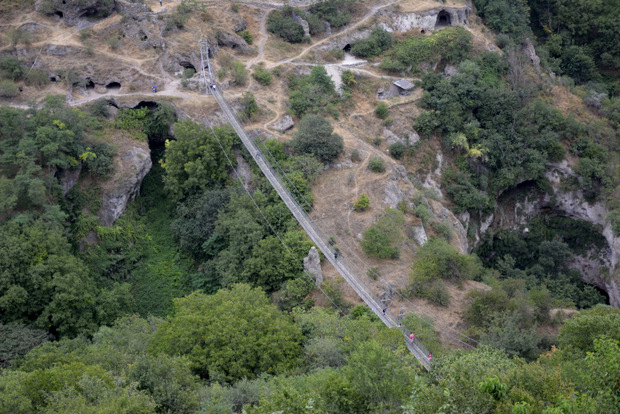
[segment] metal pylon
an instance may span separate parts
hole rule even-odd
[[[208,40],[202,40],[200,43],[201,65],[201,75],[203,82],[205,86],[205,93],[210,93],[209,85],[213,84],[214,80],[213,74],[211,68],[209,57],[209,51]]]

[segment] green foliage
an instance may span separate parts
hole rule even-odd
[[[90,149],[95,156],[93,157],[88,157],[83,163],[90,173],[99,178],[105,179],[110,177],[114,169],[113,158],[116,154],[116,149],[107,143],[93,144],[92,151],[89,147],[85,150],[89,151]]]
[[[261,65],[258,65],[252,74],[253,78],[261,84],[261,85],[266,86],[270,85],[272,80],[272,74]]]
[[[443,279],[456,281],[468,279],[475,279],[482,273],[483,269],[479,259],[473,255],[465,255],[461,254],[446,241],[439,239],[431,239],[418,250],[417,258],[412,267],[412,277],[417,280],[430,281],[438,279]]]
[[[34,86],[40,89],[45,86],[49,83],[49,78],[48,74],[44,71],[33,69],[27,75],[25,79],[26,84],[30,86]]]
[[[24,69],[21,64],[18,58],[7,56],[0,59],[0,75],[5,78],[15,81],[20,79],[25,75]]]
[[[581,311],[570,319],[561,327],[558,339],[561,346],[574,350],[583,356],[594,349],[594,343],[596,339],[605,338],[616,340],[620,340],[620,310],[604,305],[597,305],[596,307]]]
[[[310,75],[290,78],[289,83],[289,98],[292,112],[297,116],[301,117],[308,113],[319,113],[337,115],[336,105],[339,101],[339,97],[335,90],[334,85],[331,79],[323,66],[314,66]]]
[[[270,304],[262,291],[239,283],[230,290],[221,290],[211,297],[197,292],[185,298],[175,300],[175,314],[162,324],[155,335],[153,346],[154,351],[178,355],[187,355],[192,365],[194,372],[205,378],[230,381],[245,378],[253,378],[263,372],[278,373],[291,366],[300,352],[299,343],[301,332],[288,318],[280,314],[276,307]]]
[[[233,61],[231,65],[233,77],[234,82],[239,85],[245,85],[247,81],[248,77],[248,72],[243,63],[238,61]]]
[[[395,142],[397,143],[392,144],[389,149],[390,155],[396,159],[400,159],[405,155],[406,149],[405,145],[404,144],[400,142]]]
[[[375,114],[378,118],[382,119],[386,119],[388,115],[389,108],[385,102],[379,102],[375,108]]]
[[[162,165],[165,170],[164,183],[167,190],[174,199],[179,201],[198,192],[223,185],[228,175],[228,164],[225,157],[221,152],[220,143],[229,157],[233,161],[232,146],[236,136],[231,129],[215,127],[214,133],[209,132],[203,127],[189,120],[175,123],[175,135],[177,139],[166,143],[166,153]]]
[[[30,350],[43,343],[49,341],[49,335],[47,331],[30,327],[25,325],[13,324],[6,325],[0,324],[0,336],[4,339],[0,343],[0,368],[4,369],[8,368],[10,363],[14,360],[22,357],[27,354]]]
[[[363,233],[363,238],[361,245],[366,255],[380,259],[393,258],[398,258],[400,251],[397,245],[402,239],[402,229],[405,222],[403,213],[398,210],[388,208],[385,213],[381,218]]]
[[[369,206],[370,202],[369,198],[366,194],[362,193],[363,194],[360,194],[359,198],[355,200],[353,205],[353,209],[357,211],[362,211],[366,210]]]
[[[620,236],[620,209],[616,209],[611,211],[610,211],[607,217],[607,218],[611,223],[612,230],[615,236]]]
[[[310,13],[316,15],[320,18],[329,22],[331,27],[338,28],[343,26],[350,22],[351,14],[355,0],[325,0],[320,2],[315,3],[308,9]]]
[[[361,161],[361,157],[359,151],[360,150],[354,149],[351,153],[351,161],[356,162],[357,162]]]
[[[31,41],[31,33],[26,30],[22,30],[21,28],[16,28],[18,29],[13,29],[9,30],[6,34],[6,38],[9,44],[14,48],[20,43],[26,46],[30,45]]]
[[[454,27],[435,32],[430,36],[410,36],[398,42],[381,62],[381,67],[387,70],[398,71],[406,71],[408,67],[413,66],[412,72],[420,69],[416,66],[423,62],[437,62],[442,61],[454,64],[457,64],[469,57],[472,49],[472,38],[471,34],[461,27]]]
[[[242,110],[244,115],[251,120],[255,120],[258,115],[260,110],[254,96],[251,92],[245,92],[242,96],[241,103],[243,110]]]
[[[385,172],[386,169],[385,162],[382,157],[374,157],[369,161],[368,165],[368,169],[376,173],[381,173]]]
[[[413,214],[421,220],[424,225],[427,225],[433,216],[432,212],[431,211],[427,205],[420,203],[414,208]]]
[[[245,40],[248,45],[252,45],[254,39],[252,34],[247,30],[244,30],[238,33],[244,40]]]
[[[300,43],[304,38],[304,31],[301,25],[293,20],[292,16],[295,11],[292,7],[287,6],[281,10],[276,10],[269,14],[267,22],[268,31],[278,36],[291,43]]]
[[[356,41],[351,48],[351,53],[360,57],[371,57],[379,55],[390,48],[393,42],[392,35],[384,29],[380,27],[375,27],[368,38]]]
[[[12,98],[16,97],[19,93],[19,88],[13,81],[4,79],[6,80],[0,80],[0,97],[5,98]]]
[[[291,146],[297,153],[311,154],[324,163],[332,162],[339,154],[343,152],[343,140],[339,135],[333,133],[333,128],[328,120],[319,115],[307,115],[300,121],[298,131],[291,142]]]
[[[530,33],[529,25],[529,9],[527,0],[510,1],[506,0],[475,0],[474,3],[479,15],[484,18],[487,26],[496,31],[509,34],[519,41]]]

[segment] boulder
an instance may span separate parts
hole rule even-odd
[[[540,70],[540,59],[537,55],[533,44],[530,38],[526,38],[523,44],[522,49],[524,53],[531,61],[537,70]]]
[[[117,219],[124,213],[129,202],[135,198],[143,179],[150,170],[152,165],[150,154],[147,143],[135,142],[121,150],[114,159],[115,169],[115,175],[102,186],[102,205],[99,215],[101,224],[105,226],[112,226]]]
[[[424,245],[428,240],[428,238],[424,228],[422,225],[408,227],[406,233],[408,237],[416,242],[420,246]]]
[[[288,114],[281,117],[273,123],[270,127],[270,129],[275,130],[280,132],[284,132],[292,128],[295,124],[292,117]]]
[[[323,283],[323,277],[321,268],[320,263],[320,257],[316,247],[312,246],[309,252],[308,256],[303,259],[304,271],[314,276],[316,285],[319,286]]]
[[[66,196],[69,191],[75,186],[79,180],[81,173],[81,168],[75,169],[68,169],[63,171],[60,177],[59,181],[62,188],[62,196]]]
[[[237,34],[229,33],[219,30],[216,36],[218,46],[227,47],[244,52],[251,51],[251,48],[247,45],[246,41]]]

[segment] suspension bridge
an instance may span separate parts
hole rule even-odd
[[[235,131],[263,173],[269,181],[285,204],[310,238],[358,295],[386,326],[401,330],[408,348],[414,356],[426,369],[430,369],[431,359],[430,353],[417,338],[410,339],[410,333],[405,327],[401,325],[400,318],[396,316],[388,309],[386,304],[361,280],[345,259],[336,257],[334,248],[328,243],[329,239],[321,230],[300,205],[284,183],[281,176],[274,169],[257,144],[248,135],[215,82],[209,57],[209,47],[207,41],[201,41],[200,45],[201,57],[201,77],[205,87],[205,92],[212,94]]]

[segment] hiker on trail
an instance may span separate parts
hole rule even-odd
[[[163,0],[159,0],[161,8],[162,6],[163,8]]]
[[[412,344],[413,344],[415,336],[412,332],[410,335],[410,338]]]
[[[151,88],[153,89],[153,93],[157,93],[157,86],[155,85]]]

